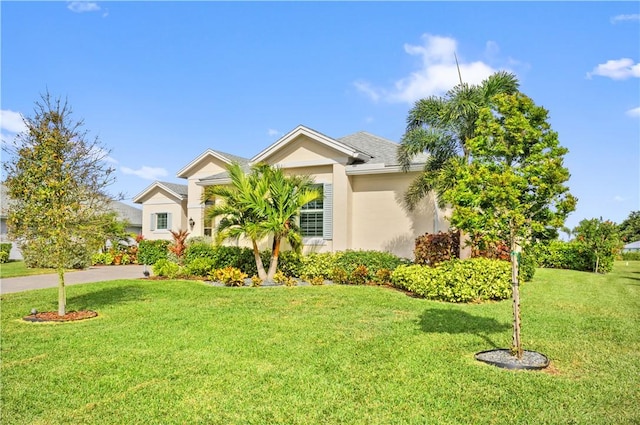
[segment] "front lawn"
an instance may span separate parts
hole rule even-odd
[[[24,261],[11,260],[10,262],[0,264],[0,279],[16,277],[25,276],[56,273],[57,272],[53,269],[31,268],[27,268]]]
[[[387,288],[364,286],[237,288],[214,287],[195,281],[132,280],[68,286],[68,309],[94,309],[101,315],[95,320],[62,324],[28,324],[19,319],[33,308],[43,311],[56,309],[56,288],[2,295],[1,324],[1,423],[6,424],[426,424],[625,424],[640,423],[640,262],[617,263],[614,272],[606,276],[562,270],[538,270],[535,280],[522,286],[523,337],[525,349],[541,351],[553,360],[547,372],[511,372],[480,363],[472,358],[475,352],[496,347],[509,347],[511,332],[511,301],[461,306],[417,299]]]

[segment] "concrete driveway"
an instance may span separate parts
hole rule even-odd
[[[125,265],[123,266],[93,266],[85,270],[73,271],[65,273],[65,285],[70,285],[94,282],[124,279],[134,279],[143,278],[144,265]],[[58,283],[58,277],[56,273],[39,275],[0,279],[0,294],[19,292],[28,290],[57,287]],[[149,271],[152,269],[147,265]]]

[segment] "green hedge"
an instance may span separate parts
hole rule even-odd
[[[595,255],[582,244],[578,241],[574,241],[566,242],[558,240],[553,240],[549,244],[537,247],[538,261],[541,267],[549,268],[566,269],[581,271],[594,271],[596,259]],[[599,272],[604,273],[610,272],[613,268],[615,257],[614,253],[600,256],[599,265]]]
[[[640,252],[624,252],[620,254],[623,261],[640,261]]]
[[[301,260],[300,277],[309,280],[316,278],[322,278],[327,280],[332,279],[332,272],[335,267],[337,259],[343,254],[340,252],[332,253],[329,252],[325,253],[313,253],[303,256]]]
[[[453,260],[444,262],[435,267],[416,265],[402,265],[395,269],[391,276],[391,281],[394,286],[411,292],[424,297],[428,299],[459,303],[505,299],[511,297],[511,267],[509,262],[480,258],[465,260]]]
[[[386,271],[391,272],[407,261],[387,252],[358,250],[360,251],[347,250],[335,258],[335,263],[332,273],[332,277],[335,283],[357,284],[378,283],[382,284],[387,283],[380,272]]]
[[[168,258],[168,247],[171,242],[167,240],[143,240],[139,242],[138,251],[138,264],[153,265],[159,260]]]

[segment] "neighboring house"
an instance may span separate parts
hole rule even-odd
[[[142,209],[117,201],[111,201],[111,209],[116,212],[121,220],[127,220],[130,226],[126,229],[128,233],[142,234]],[[0,183],[0,242],[12,242],[13,244],[10,256],[11,259],[23,259],[16,242],[9,240],[6,222],[8,206],[11,201],[7,196],[6,186]]]
[[[127,228],[125,229],[127,233],[130,233],[138,235],[142,234],[142,209],[117,201],[111,201],[111,209],[117,213],[120,220],[126,220],[129,224]]]
[[[323,193],[323,199],[309,204],[301,210],[300,224],[305,252],[321,252],[353,249],[389,251],[404,257],[413,257],[414,240],[417,236],[448,229],[448,224],[438,210],[432,197],[423,201],[415,211],[408,211],[403,204],[404,194],[410,183],[424,167],[424,157],[410,167],[409,172],[403,172],[396,158],[398,144],[365,132],[361,132],[335,139],[304,126],[299,126],[250,159],[208,149],[176,173],[178,177],[188,180],[186,185],[161,182],[154,182],[133,199],[143,207],[142,234],[147,239],[172,239],[169,230],[188,230],[192,236],[214,235],[215,224],[204,220],[205,205],[202,200],[203,189],[207,186],[230,183],[226,169],[231,162],[238,162],[246,167],[261,162],[276,165],[291,174],[312,176]]]
[[[630,243],[623,246],[622,252],[640,252],[640,241],[637,241]]]

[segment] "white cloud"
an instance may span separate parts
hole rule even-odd
[[[640,14],[621,14],[611,18],[611,24],[615,24],[619,22],[630,21],[640,21]]]
[[[273,129],[269,128],[271,129],[268,129],[267,134],[271,137],[278,137],[282,135],[282,132],[278,131],[280,130]]]
[[[88,1],[72,1],[68,3],[67,8],[73,12],[77,13],[96,12],[101,10],[101,7],[97,3]]]
[[[619,195],[615,195],[617,196],[614,196],[613,200],[616,202],[624,202],[625,200],[626,199]]]
[[[412,103],[421,98],[442,94],[459,83],[458,65],[463,81],[470,84],[477,84],[496,71],[489,65],[481,61],[469,62],[460,61],[456,64],[455,54],[457,50],[457,42],[454,38],[424,34],[422,37],[423,43],[419,45],[404,44],[404,49],[407,54],[421,57],[421,67],[408,76],[396,81],[392,89],[376,88],[366,81],[361,80],[354,82],[354,87],[374,101],[381,99],[391,102],[401,102]],[[486,56],[494,56],[499,53],[499,47],[494,41],[488,41],[486,47]]]
[[[637,108],[633,108],[627,111],[626,110],[626,115],[632,117],[636,118],[640,118],[640,107],[635,107]]]
[[[594,75],[606,77],[616,80],[622,80],[633,77],[640,78],[640,63],[635,64],[633,59],[627,58],[623,58],[616,60],[610,60],[603,64],[598,65],[589,73],[587,73],[587,78],[590,78]]]
[[[372,87],[371,84],[365,81],[357,81],[353,83],[356,89],[368,97],[375,102],[379,101],[381,95],[380,90]]]
[[[135,175],[144,179],[149,180],[157,180],[158,178],[167,176],[168,172],[164,168],[160,168],[144,166],[136,170],[124,166],[119,168],[124,174]]]
[[[10,110],[0,110],[0,127],[1,129],[11,133],[19,133],[25,131],[26,127],[23,121],[23,117],[19,112],[15,112]]]

